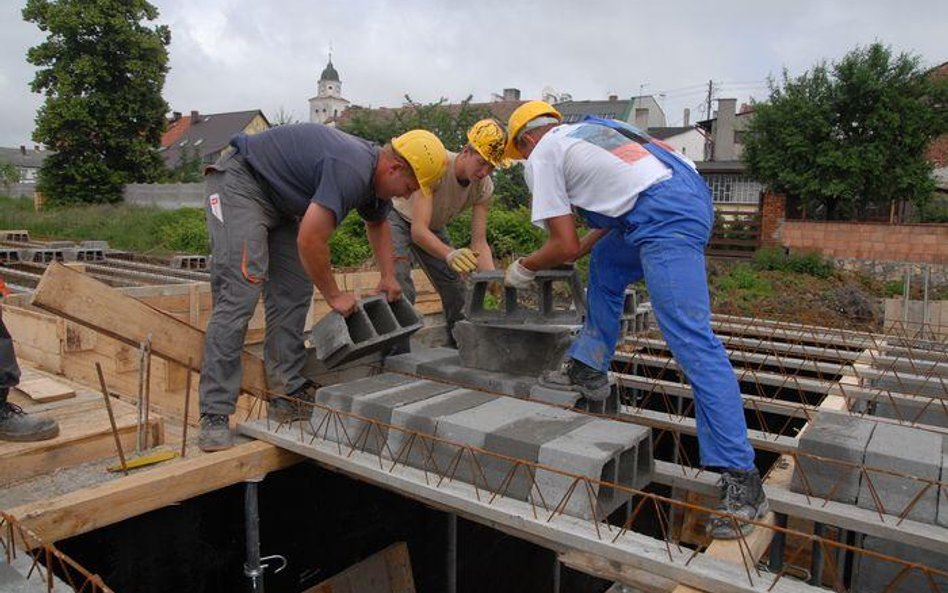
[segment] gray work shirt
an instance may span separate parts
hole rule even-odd
[[[380,149],[373,143],[320,124],[296,124],[276,127],[254,135],[239,134],[230,141],[255,172],[270,186],[267,195],[281,213],[291,217],[302,217],[311,203],[317,203],[333,212],[338,226],[352,209],[356,209],[364,220],[374,222],[386,220],[392,202],[375,197],[372,180]]]

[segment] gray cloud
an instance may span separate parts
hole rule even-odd
[[[280,108],[304,120],[331,43],[346,98],[359,105],[398,106],[406,93],[417,101],[460,100],[471,94],[480,102],[506,87],[520,87],[525,98],[538,96],[546,85],[579,99],[603,98],[608,94],[666,93],[663,100],[670,124],[680,123],[682,109],[702,107],[708,79],[716,82],[716,96],[766,97],[765,78],[786,68],[798,74],[822,59],[836,59],[854,47],[878,40],[919,55],[928,66],[948,59],[943,37],[948,18],[948,4],[940,0],[916,0],[911,7],[883,0],[855,1],[806,0],[775,2],[737,0],[649,3],[624,0],[551,1],[489,0],[467,3],[414,0],[282,1],[212,0],[196,3],[179,0],[152,0],[172,30],[171,65],[164,96],[174,110],[212,112],[259,108],[271,116]],[[5,41],[0,61],[0,146],[28,143],[39,98],[27,89],[34,69],[24,62],[26,49],[42,39],[40,31],[20,18],[21,5],[7,2],[0,9],[0,37]]]

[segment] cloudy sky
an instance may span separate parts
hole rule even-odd
[[[342,81],[343,96],[354,103],[369,106],[397,106],[407,93],[416,101],[461,100],[470,95],[482,102],[509,86],[521,89],[524,98],[538,98],[545,86],[578,99],[601,99],[614,92],[623,98],[642,93],[656,95],[665,108],[669,125],[680,125],[684,107],[699,115],[710,79],[715,82],[715,97],[765,98],[767,77],[786,69],[798,75],[819,60],[838,58],[856,46],[877,40],[919,55],[926,66],[948,61],[948,3],[944,0],[680,0],[644,2],[640,0],[477,0],[470,2],[441,0],[151,0],[160,10],[160,22],[171,26],[170,70],[163,95],[174,110],[210,113],[260,108],[270,117],[281,109],[298,120],[307,118],[307,99],[315,94],[317,77],[325,65],[330,47]],[[39,97],[28,90],[34,69],[24,61],[27,48],[43,40],[40,30],[21,19],[22,0],[1,0],[0,11],[0,146],[28,145]]]

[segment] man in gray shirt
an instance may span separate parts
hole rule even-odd
[[[316,387],[300,375],[305,362],[304,325],[315,285],[333,310],[349,316],[358,304],[354,294],[340,290],[330,268],[329,237],[353,208],[365,221],[369,241],[382,276],[377,290],[393,301],[402,294],[395,277],[390,228],[387,219],[391,198],[419,190],[429,194],[446,169],[446,152],[441,142],[429,131],[411,130],[382,147],[317,123],[276,127],[254,136],[238,135],[230,142],[234,149],[208,170],[206,184],[206,216],[212,250],[211,283],[214,306],[207,330],[199,391],[201,416],[200,447],[206,451],[226,450],[234,442],[228,419],[234,413],[242,378],[241,355],[248,324],[262,291],[264,298],[266,324],[264,350],[269,391],[312,402]],[[297,421],[300,408],[286,398],[271,399],[268,416],[280,422]]]

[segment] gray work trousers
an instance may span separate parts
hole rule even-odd
[[[0,315],[0,405],[6,402],[10,388],[14,387],[19,384],[21,373],[15,354],[13,342],[11,337],[2,320],[2,315]]]
[[[211,282],[213,309],[207,329],[199,389],[201,414],[229,415],[234,412],[242,378],[241,355],[249,322],[262,292],[265,306],[265,328],[264,353],[268,387],[273,392],[292,393],[305,383],[301,374],[306,358],[304,339],[305,320],[313,294],[313,284],[302,267],[297,248],[298,220],[281,215],[267,197],[265,185],[246,164],[240,154],[225,157],[209,170],[206,180],[206,219],[211,241]],[[219,210],[213,206],[214,199],[219,202]]]
[[[402,289],[404,295],[413,305],[416,299],[416,291],[411,277],[412,259],[417,262],[431,281],[442,301],[449,339],[453,342],[453,327],[457,321],[464,319],[464,306],[466,294],[466,286],[460,275],[450,268],[445,260],[431,255],[411,240],[411,223],[403,218],[396,210],[392,209],[389,218],[394,249],[396,278]],[[445,245],[451,245],[450,240],[445,232],[441,229],[432,231]]]

